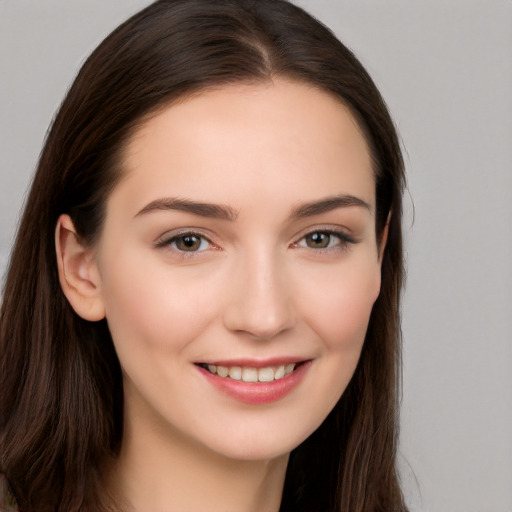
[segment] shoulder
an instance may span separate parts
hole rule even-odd
[[[4,474],[0,473],[0,512],[18,512],[18,508],[16,504],[15,500],[11,492],[7,479]]]

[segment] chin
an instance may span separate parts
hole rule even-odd
[[[246,461],[271,460],[288,456],[290,452],[302,443],[320,426],[324,419],[324,416],[316,422],[309,421],[302,425],[295,419],[286,424],[286,422],[252,425],[241,425],[228,431],[224,429],[223,434],[214,438],[206,439],[205,443],[211,450],[224,457],[235,460]]]

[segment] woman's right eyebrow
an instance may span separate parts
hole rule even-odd
[[[194,201],[182,198],[161,198],[151,202],[139,211],[135,216],[136,217],[152,212],[162,210],[172,210],[190,213],[204,217],[213,218],[230,221],[236,221],[239,212],[229,206],[203,202]]]

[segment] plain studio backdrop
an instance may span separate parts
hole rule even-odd
[[[353,49],[375,80],[387,102],[398,127],[405,150],[409,187],[405,200],[406,219],[405,224],[408,276],[403,310],[404,364],[400,459],[405,490],[412,512],[512,512],[512,0],[297,0],[299,4],[332,28],[343,42]],[[0,273],[4,273],[19,213],[50,121],[83,60],[102,39],[126,17],[149,3],[145,0],[0,0]]]

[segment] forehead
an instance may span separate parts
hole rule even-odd
[[[123,157],[124,177],[119,187],[132,188],[133,203],[155,200],[156,187],[163,194],[234,203],[247,200],[247,194],[270,198],[278,194],[283,200],[303,199],[304,194],[324,196],[349,193],[360,196],[370,204],[374,204],[374,181],[371,158],[367,143],[355,118],[344,104],[333,96],[308,85],[279,79],[263,83],[229,85],[188,97],[163,109],[143,123],[134,134],[127,145]]]

